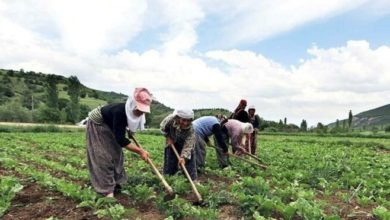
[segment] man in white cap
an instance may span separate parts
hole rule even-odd
[[[196,164],[196,160],[194,152],[195,143],[196,141],[195,137],[195,133],[191,123],[194,117],[194,112],[189,109],[177,109],[174,113],[169,115],[161,122],[160,127],[162,132],[166,138],[166,146],[164,150],[164,164],[163,173],[166,175],[173,175],[178,172],[179,164],[184,164],[190,175],[192,180],[196,181],[197,177]],[[171,147],[172,143],[180,155],[179,161]]]
[[[138,129],[142,129],[145,122],[145,113],[150,113],[150,106],[152,101],[152,97],[149,91],[145,88],[136,88],[132,96],[129,97],[126,103],[115,103],[94,109],[89,114],[87,124],[86,138],[87,142],[87,151],[88,167],[92,185],[97,192],[107,197],[113,197],[115,193],[120,191],[121,185],[127,182],[127,177],[124,168],[124,155],[122,149],[125,148],[138,154],[145,160],[149,157],[149,153],[131,142],[126,137],[126,130],[128,129],[134,133]]]
[[[260,118],[257,113],[256,115],[255,113],[256,111],[255,106],[251,105],[248,109],[248,114],[250,119],[250,123],[251,123],[254,129],[252,134],[250,136],[250,144],[251,144],[250,148],[250,152],[251,154],[255,154],[256,153],[257,143],[257,136],[260,126]]]

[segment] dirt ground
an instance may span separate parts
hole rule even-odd
[[[17,177],[23,186],[22,190],[18,192],[11,202],[11,205],[6,212],[0,219],[5,220],[11,220],[18,219],[22,220],[43,219],[54,217],[60,219],[65,219],[90,220],[99,219],[91,208],[77,208],[78,202],[64,196],[60,193],[51,190],[41,186],[30,179],[22,176],[12,170],[6,170],[0,166],[0,176],[12,175]],[[158,220],[166,218],[155,206],[151,205],[139,207],[133,206],[126,196],[121,194],[116,197],[119,203],[123,205],[126,208],[134,208],[136,212],[126,219],[136,219],[137,217],[141,219],[149,219]],[[104,220],[110,218],[99,218]]]

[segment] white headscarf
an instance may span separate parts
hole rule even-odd
[[[193,110],[189,109],[179,109],[175,110],[174,114],[182,118],[187,119],[192,119],[194,118],[194,114]]]
[[[252,124],[248,123],[242,123],[241,125],[242,127],[243,133],[248,133],[246,134],[251,133],[253,132],[253,128]]]
[[[128,129],[133,133],[135,133],[137,129],[140,129],[142,132],[145,128],[144,127],[145,121],[146,123],[145,114],[141,115],[143,116],[138,117],[133,114],[133,111],[136,107],[136,103],[130,95],[126,102],[125,107],[126,115],[127,119]]]

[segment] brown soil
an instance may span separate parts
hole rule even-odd
[[[14,170],[7,170],[0,166],[0,176],[12,175],[18,178],[20,182],[24,187],[21,191],[17,193],[13,200],[11,201],[11,205],[4,215],[1,219],[7,220],[20,219],[45,219],[52,216],[61,219],[98,219],[93,210],[88,208],[76,208],[79,203],[71,199],[64,196],[60,192],[50,191],[37,183],[26,180],[27,178],[19,174]],[[131,215],[133,216],[125,216],[126,219],[136,219],[137,217],[143,219],[163,219],[166,217],[156,208],[155,204],[139,204],[133,205],[127,196],[119,193],[116,197],[119,203],[123,205],[126,208],[133,208],[137,211]],[[100,218],[104,220],[108,218]]]
[[[238,207],[236,207],[232,205],[224,205],[226,206],[221,206],[219,209],[219,214],[218,219],[231,220],[237,220],[241,219],[241,217],[237,217],[239,212],[237,208]]]
[[[81,208],[76,208],[78,203],[61,195],[60,193],[56,192],[48,191],[35,183],[21,182],[24,187],[15,197],[12,201],[11,206],[3,217],[2,219],[6,220],[17,219],[43,219],[51,217],[51,216],[62,219],[99,219],[93,214],[93,210]]]
[[[339,213],[333,213],[334,214],[338,214],[341,218],[351,220],[375,220],[376,218],[372,216],[371,212],[374,207],[375,209],[375,205],[368,205],[363,207],[358,204],[356,200],[357,199],[351,199],[351,200],[350,204],[344,201],[335,194],[337,193],[334,193],[330,196],[317,195],[317,200],[326,201],[329,205],[328,207],[324,207],[324,210],[327,215],[331,215],[332,214],[332,206],[337,208],[339,209]],[[344,193],[348,193],[348,191],[344,191]]]

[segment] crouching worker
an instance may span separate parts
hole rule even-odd
[[[115,192],[120,191],[121,185],[127,182],[127,176],[124,167],[124,160],[123,147],[138,154],[146,161],[150,154],[129,141],[126,137],[126,127],[133,133],[139,128],[142,129],[145,122],[145,113],[149,113],[152,100],[151,95],[147,89],[143,88],[136,88],[133,95],[129,97],[126,103],[116,103],[96,108],[89,113],[89,118],[87,124],[86,138],[87,144],[87,151],[88,167],[92,185],[97,193],[103,194],[107,197],[113,197]]]
[[[226,134],[227,141],[228,141],[230,137],[230,144],[231,142],[233,152],[237,155],[241,155],[243,153],[247,152],[245,145],[247,137],[253,132],[253,128],[252,124],[248,123],[244,123],[234,119],[229,119],[227,122],[222,125],[222,131]]]
[[[228,149],[221,127],[219,120],[214,116],[204,116],[197,119],[192,122],[196,135],[196,140],[197,138],[195,150],[196,156],[196,163],[198,171],[203,169],[205,165],[206,151],[206,145],[211,143],[209,139],[213,134],[216,141],[216,147],[215,145],[218,160],[221,168],[228,167],[229,163],[226,156],[228,153]]]
[[[161,122],[160,126],[162,132],[166,138],[166,145],[164,151],[164,164],[163,173],[166,175],[172,175],[177,174],[180,164],[184,164],[188,172],[191,177],[191,179],[195,181],[197,178],[196,164],[196,160],[194,152],[195,140],[195,133],[192,126],[192,121],[194,117],[194,114],[192,110],[188,110],[180,109],[181,110],[176,110],[173,114],[169,115]],[[173,145],[176,149],[180,156],[179,161],[175,153],[171,147]]]

